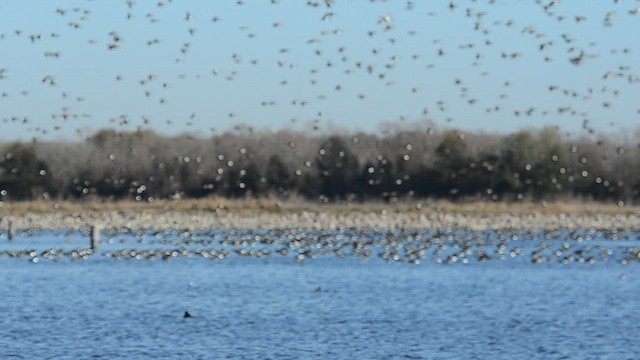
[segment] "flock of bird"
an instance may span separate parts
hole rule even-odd
[[[121,4],[86,1],[70,8],[60,4],[37,5],[42,21],[32,20],[29,28],[13,28],[12,18],[20,17],[20,6],[4,5],[0,9],[0,47],[2,53],[16,56],[0,61],[0,103],[3,132],[38,138],[59,134],[68,136],[109,126],[129,130],[138,128],[203,133],[239,124],[292,126],[288,122],[310,124],[317,130],[324,124],[367,123],[385,121],[425,121],[478,128],[490,121],[510,121],[518,126],[551,123],[561,126],[572,123],[592,133],[599,126],[640,114],[631,100],[637,98],[640,78],[634,67],[638,60],[634,39],[639,35],[640,7],[637,1],[610,0],[586,10],[581,3],[552,0],[533,0],[511,3],[495,0],[432,2],[372,0],[360,3],[335,0],[311,0],[293,3],[282,0],[209,2],[199,5],[170,0],[143,2],[128,0]]]
[[[640,262],[640,250],[637,246],[638,233],[630,230],[601,230],[591,229],[575,231],[533,231],[493,230],[481,231],[459,230],[438,231],[426,230],[392,230],[356,229],[332,231],[292,229],[288,230],[237,231],[141,231],[126,233],[111,231],[102,242],[103,249],[74,248],[70,249],[58,248],[15,250],[6,249],[0,252],[0,257],[13,258],[25,258],[36,264],[42,259],[55,261],[74,260],[87,260],[95,256],[118,260],[169,260],[183,258],[200,258],[218,261],[235,257],[266,259],[273,257],[287,258],[299,264],[317,258],[350,258],[365,261],[376,259],[391,263],[421,264],[468,264],[490,262],[528,262],[532,264],[589,264],[616,263],[624,265]],[[38,237],[38,232],[23,233],[23,240],[33,236]],[[71,236],[60,232],[59,237]]]

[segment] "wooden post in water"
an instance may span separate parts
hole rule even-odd
[[[100,244],[100,226],[98,225],[93,225],[91,228],[91,248],[94,254],[97,252]]]
[[[14,224],[12,220],[9,220],[8,225],[8,238],[11,242],[12,241],[15,239],[16,235],[16,230],[14,226]]]

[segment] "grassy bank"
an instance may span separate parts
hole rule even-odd
[[[273,213],[322,212],[338,214],[382,212],[395,213],[449,213],[475,215],[492,214],[567,214],[584,215],[597,214],[620,215],[640,215],[640,206],[621,206],[591,202],[522,202],[516,203],[471,201],[461,202],[439,201],[406,201],[394,203],[373,202],[357,203],[335,203],[325,204],[301,200],[281,201],[270,199],[254,199],[232,200],[224,198],[212,198],[193,200],[163,200],[151,202],[118,201],[114,202],[94,201],[73,202],[69,201],[56,202],[46,201],[5,202],[0,209],[0,216],[16,216],[32,213],[65,213],[76,214],[90,212],[98,213],[115,212],[129,213],[200,212],[211,212],[244,215],[242,214]]]

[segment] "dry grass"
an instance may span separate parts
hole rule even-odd
[[[466,202],[432,201],[404,201],[395,203],[373,202],[359,203],[347,202],[324,204],[297,199],[286,201],[280,201],[273,199],[251,199],[233,200],[222,198],[211,198],[192,200],[162,200],[149,203],[126,201],[108,202],[97,200],[74,202],[67,201],[59,202],[48,201],[6,202],[0,208],[0,215],[20,215],[28,213],[50,213],[57,212],[75,214],[89,212],[117,212],[132,213],[137,212],[154,213],[171,211],[182,212],[220,212],[242,214],[265,212],[274,213],[287,213],[304,211],[338,213],[365,213],[385,211],[391,212],[456,213],[475,215],[511,213],[512,214],[631,214],[640,215],[640,206],[626,206],[620,207],[615,205],[589,202],[558,202],[546,203],[525,202],[517,203],[472,201]]]

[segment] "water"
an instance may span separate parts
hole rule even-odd
[[[38,232],[23,234],[13,244],[2,239],[0,260],[0,359],[68,358],[273,359],[517,359],[637,359],[639,354],[640,314],[636,301],[640,295],[640,266],[635,262],[624,262],[638,245],[637,234],[618,235],[596,234],[582,241],[572,234],[557,233],[558,239],[541,234],[522,235],[487,233],[473,235],[484,240],[481,244],[472,243],[473,254],[486,250],[493,260],[481,262],[469,255],[470,262],[436,263],[437,249],[429,248],[418,265],[407,260],[406,247],[415,243],[414,234],[361,234],[362,241],[370,240],[371,257],[350,254],[343,257],[321,252],[357,235],[346,233],[305,234],[324,245],[296,243],[285,257],[276,253],[258,258],[242,254],[238,249],[275,249],[292,241],[288,234],[218,232],[194,234],[170,233],[104,234],[100,252],[81,261],[69,256],[46,258],[40,254],[53,246],[69,252],[88,242],[84,234]],[[545,243],[544,250],[552,253],[568,242],[571,252],[598,259],[592,264],[575,260],[565,264],[558,259],[538,264],[531,262],[531,255]],[[443,259],[467,245],[468,232],[451,237],[445,234]],[[180,249],[181,253],[164,262],[161,256],[147,260],[145,249]],[[210,248],[229,251],[223,259],[197,255]],[[138,249],[141,258],[116,256],[118,249]],[[316,256],[296,262],[298,253],[313,248]],[[34,249],[34,253],[9,259],[9,254],[20,249]],[[388,252],[401,254],[399,261],[381,259]],[[500,243],[506,247],[504,261],[497,256]],[[240,238],[256,239],[260,241],[240,243]],[[424,234],[422,244],[433,242]],[[521,255],[509,256],[516,247]],[[185,310],[193,315],[183,319]]]

